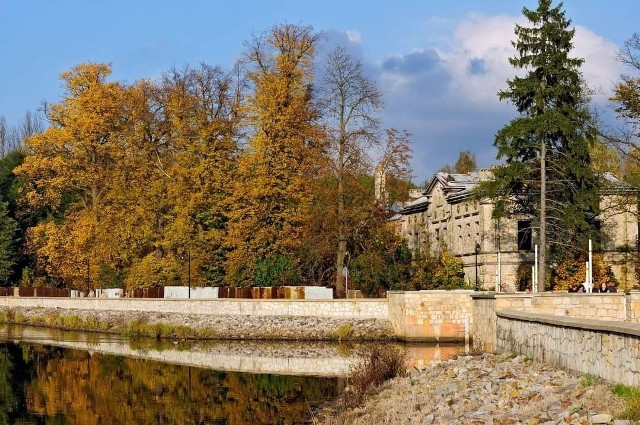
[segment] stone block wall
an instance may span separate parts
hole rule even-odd
[[[494,350],[495,346],[496,324],[497,318],[496,313],[496,296],[485,296],[479,295],[474,297],[473,306],[473,321],[474,325],[473,329],[473,347],[474,351],[490,352]]]
[[[329,300],[279,299],[275,300],[271,299],[254,300],[250,299],[193,299],[189,300],[175,299],[133,299],[123,298],[119,299],[101,298],[36,298],[0,297],[0,308],[6,307],[81,309],[104,311],[130,311],[147,312],[203,314],[215,316],[271,316],[294,317],[344,318],[365,319],[389,319],[388,299]]]
[[[389,302],[389,319],[394,327],[395,334],[400,339],[410,341],[414,340],[444,342],[449,341],[464,341],[469,339],[472,331],[473,321],[472,313],[473,303],[471,296],[473,291],[465,290],[443,291],[432,290],[428,291],[391,291],[388,296]]]
[[[501,352],[515,353],[529,356],[536,361],[603,378],[627,385],[636,386],[640,385],[640,364],[637,360],[640,356],[640,326],[635,323],[625,323],[617,321],[551,316],[512,310],[497,311],[496,342],[496,351]]]
[[[625,321],[627,317],[626,299],[624,293],[595,293],[591,294],[587,293],[550,293],[537,295],[531,299],[532,303],[527,310],[535,313],[578,318],[593,319],[613,321]]]
[[[640,291],[632,291],[627,295],[626,299],[626,303],[627,321],[635,323],[640,323]]]
[[[640,322],[640,292],[635,291],[629,294],[619,293],[594,294],[561,292],[536,294],[526,293],[509,294],[499,293],[473,293],[473,318],[474,326],[473,343],[474,349],[491,352],[496,349],[495,337],[497,312],[508,310],[513,310],[558,317],[570,317],[580,319],[594,319],[615,322]]]
[[[508,294],[486,293],[481,292],[472,294],[473,302],[473,321],[474,325],[473,340],[473,347],[475,351],[494,352],[496,345],[496,323],[497,319],[496,312],[500,310],[509,309],[526,311],[530,309],[532,304],[533,294],[518,294],[512,293]]]

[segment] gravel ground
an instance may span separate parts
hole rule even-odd
[[[364,405],[338,414],[327,407],[316,416],[315,424],[418,424],[422,425],[441,424],[525,424],[529,425],[586,424],[599,423],[621,425],[632,424],[627,420],[618,419],[624,407],[623,400],[612,393],[613,384],[586,376],[581,376],[538,363],[534,363],[522,356],[484,354],[477,356],[463,356],[453,360],[445,361],[420,371],[412,370],[407,377],[397,378],[385,384],[377,394],[369,398]]]

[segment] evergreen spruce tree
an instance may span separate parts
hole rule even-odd
[[[500,100],[508,100],[516,106],[519,115],[497,133],[494,145],[498,150],[498,159],[503,159],[505,164],[495,169],[494,179],[480,194],[497,197],[495,216],[525,214],[537,217],[539,226],[539,258],[538,289],[544,291],[547,250],[552,259],[564,255],[570,250],[585,249],[585,240],[593,234],[598,208],[597,180],[590,168],[589,145],[596,137],[586,105],[586,95],[579,69],[584,60],[570,57],[575,29],[570,29],[571,21],[566,18],[561,4],[552,8],[552,0],[540,0],[536,10],[523,9],[523,13],[530,23],[530,27],[516,25],[515,32],[517,39],[513,44],[518,55],[509,59],[514,68],[526,70],[525,74],[508,81],[508,88],[498,93]]]

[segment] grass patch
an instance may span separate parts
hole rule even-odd
[[[336,328],[335,333],[339,341],[350,339],[353,333],[352,325],[349,323],[342,323]]]
[[[58,322],[62,328],[69,329],[79,329],[83,327],[83,320],[79,317],[75,315],[68,316],[58,316]]]
[[[215,337],[215,332],[208,328],[192,328],[182,325],[173,325],[162,322],[152,323],[148,323],[144,320],[135,320],[128,323],[126,335],[130,337],[148,337],[158,339],[164,338],[181,339],[211,339]]]
[[[621,419],[628,419],[634,421],[640,421],[640,388],[627,386],[626,385],[618,384],[613,389],[613,393],[619,396],[625,400],[625,407],[621,415]]]
[[[97,316],[92,315],[85,318],[84,323],[84,329],[90,331],[106,331],[110,329],[111,325],[110,323],[101,321]]]
[[[582,385],[585,387],[590,387],[596,384],[597,382],[597,378],[594,376],[590,374],[587,374],[582,377]]]

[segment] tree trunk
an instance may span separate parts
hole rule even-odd
[[[543,138],[541,145],[541,164],[540,191],[541,189],[540,198],[540,230],[539,241],[540,245],[539,247],[538,292],[544,292],[545,288],[546,260],[546,134]]]
[[[336,290],[336,297],[341,298],[346,297],[345,284],[345,278],[343,274],[343,270],[347,247],[347,237],[344,222],[344,211],[345,207],[344,202],[344,185],[342,175],[338,175],[338,207],[337,211],[338,233],[338,244],[336,256],[336,280],[335,284]]]

